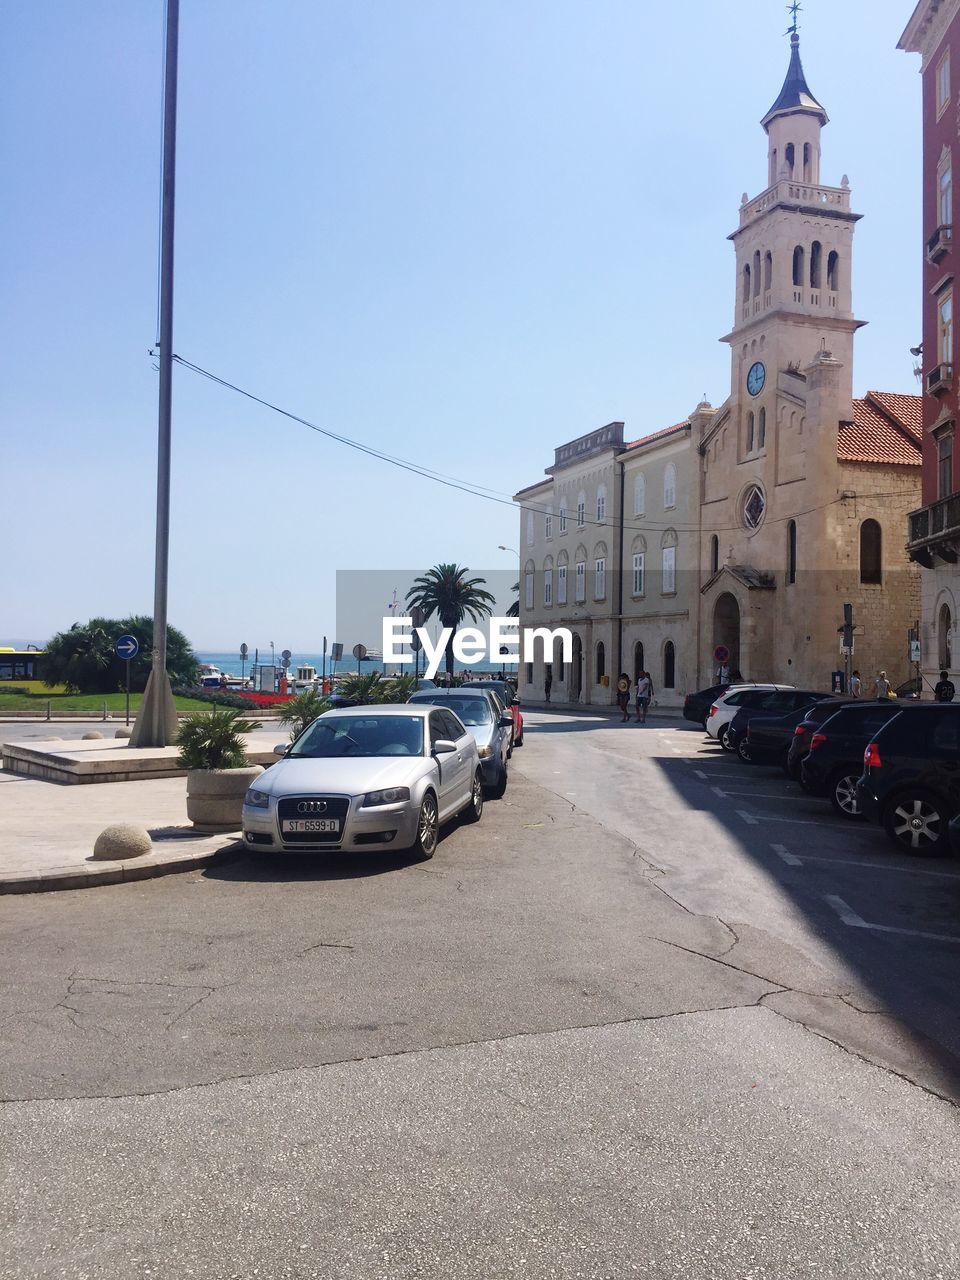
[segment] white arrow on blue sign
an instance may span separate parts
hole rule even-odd
[[[115,647],[115,652],[120,659],[130,660],[134,658],[138,655],[140,647],[137,638],[126,633],[117,639]]]

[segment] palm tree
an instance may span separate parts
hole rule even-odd
[[[490,616],[495,600],[494,596],[484,588],[485,578],[468,578],[469,570],[456,564],[439,564],[417,579],[405,597],[409,606],[422,608],[425,621],[435,614],[443,627],[452,629],[445,650],[445,665],[448,676],[452,679],[454,667],[453,637],[466,617],[475,622]]]
[[[381,678],[381,673],[377,670],[363,673],[359,672],[346,674],[339,678],[335,692],[347,698],[356,700],[361,703],[379,703],[384,701],[385,683]]]
[[[280,722],[289,727],[292,742],[316,719],[328,709],[329,703],[319,690],[311,687],[304,690],[282,706],[279,715]]]
[[[508,608],[506,616],[519,618],[520,607],[519,596],[520,585],[519,580],[513,586],[511,590],[517,593],[517,600],[512,603]]]

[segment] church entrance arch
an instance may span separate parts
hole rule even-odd
[[[582,642],[578,633],[574,632],[572,647],[572,661],[570,671],[570,700],[575,703],[579,702],[581,698],[583,670],[583,657]]]
[[[731,593],[725,592],[719,596],[714,607],[713,624],[713,648],[722,645],[729,650],[730,656],[728,664],[731,674],[741,670],[740,642],[741,638],[741,621],[740,608],[737,600]],[[711,654],[714,670],[719,669],[720,663],[714,662]]]

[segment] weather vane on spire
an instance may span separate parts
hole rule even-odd
[[[787,34],[792,35],[796,35],[798,31],[798,14],[803,10],[798,0],[793,0],[787,7],[792,19],[792,22]]]

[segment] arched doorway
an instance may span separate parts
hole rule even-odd
[[[637,641],[634,646],[634,655],[633,674],[634,684],[638,680],[641,672],[645,669],[644,660],[644,647],[642,642]]]
[[[572,651],[572,660],[570,670],[570,684],[569,697],[572,702],[579,702],[581,698],[583,670],[583,661],[582,642],[580,636],[575,632],[573,636]]]
[[[947,604],[943,604],[939,611],[937,633],[938,663],[940,668],[949,671],[952,667],[952,621],[951,610]]]
[[[735,597],[728,591],[719,596],[714,607],[713,628],[713,649],[721,645],[726,647],[730,654],[728,664],[731,674],[741,670],[740,641],[741,622],[739,605]],[[711,652],[711,663],[714,674],[721,664],[715,662]]]

